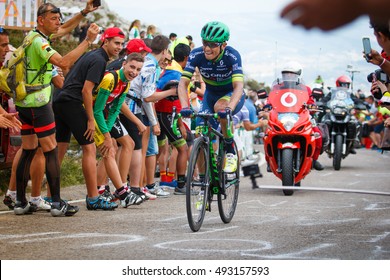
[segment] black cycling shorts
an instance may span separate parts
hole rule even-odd
[[[20,120],[22,123],[21,135],[29,135],[36,134],[38,138],[42,138],[54,134],[56,131],[56,124],[54,121],[54,116],[52,107],[51,102],[43,106],[34,108],[30,108],[20,107],[16,106],[17,112],[18,110]]]
[[[87,130],[87,126],[88,120],[87,115],[82,103],[78,101],[69,101],[65,102],[57,102],[53,103],[53,109],[55,114],[55,118],[57,129],[56,136],[57,142],[62,142],[69,143],[71,138],[72,133],[79,145],[86,145],[94,143],[94,140],[87,140],[84,135]]]
[[[137,150],[142,149],[142,134],[140,134],[138,129],[137,126],[124,115],[119,113],[120,121],[127,131],[130,136],[133,140],[135,144],[134,150]],[[142,115],[140,112],[139,114],[135,114],[136,117],[142,121]]]
[[[128,133],[126,129],[120,121],[118,117],[115,121],[113,126],[110,132],[111,137],[115,139],[121,138],[122,137],[126,135],[128,135]]]

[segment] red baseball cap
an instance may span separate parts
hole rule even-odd
[[[141,39],[131,39],[127,44],[126,49],[128,54],[133,52],[140,53],[141,51],[145,51],[149,53],[151,53],[152,50],[148,47],[146,46],[145,42]]]
[[[125,35],[121,29],[117,27],[110,27],[112,28],[107,28],[104,32],[100,39],[101,41],[105,41],[103,40],[107,39],[116,37],[125,38]]]

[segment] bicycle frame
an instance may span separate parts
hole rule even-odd
[[[233,218],[237,204],[239,187],[239,168],[233,173],[225,173],[222,169],[222,160],[225,156],[225,146],[224,135],[210,125],[211,118],[218,119],[218,114],[196,113],[192,116],[204,119],[204,124],[196,129],[198,136],[194,143],[194,146],[190,156],[187,172],[186,200],[187,216],[190,228],[194,231],[198,231],[203,223],[206,211],[211,211],[211,204],[215,195],[217,196],[218,208],[221,219],[224,223],[229,223]],[[182,115],[176,113],[174,108],[173,113],[172,131],[177,134],[181,133],[177,129],[177,120]],[[228,123],[227,135],[232,135],[231,117],[227,117]],[[218,148],[214,148],[213,143],[214,137],[218,142]],[[238,153],[236,144],[233,142],[236,153]]]
[[[225,189],[227,187],[222,184],[220,176],[220,172],[218,172],[218,162],[221,162],[221,159],[224,152],[223,145],[223,139],[224,137],[222,133],[211,126],[209,119],[212,118],[218,119],[219,118],[217,113],[194,113],[193,118],[198,117],[204,119],[204,125],[197,127],[197,132],[201,135],[197,138],[201,137],[208,147],[208,156],[210,164],[210,180],[211,178],[210,186],[211,194],[225,194]],[[181,113],[177,114],[175,108],[174,108],[172,116],[172,124],[173,132],[177,135],[181,134],[180,133],[177,128],[177,120],[181,117]],[[231,122],[230,116],[227,116],[228,123],[227,126],[227,132],[228,136],[233,137],[232,127]],[[216,135],[218,142],[218,153],[216,154],[212,143],[210,139],[214,138]],[[229,183],[228,188],[231,184],[235,184],[238,178]]]

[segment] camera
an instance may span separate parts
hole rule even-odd
[[[372,83],[373,81],[378,80],[382,82],[383,83],[390,83],[390,80],[386,73],[381,70],[382,69],[378,69],[374,72],[370,73],[367,77],[368,82]]]
[[[257,95],[259,99],[266,99],[268,97],[268,93],[266,89],[264,88],[262,88],[257,91]]]

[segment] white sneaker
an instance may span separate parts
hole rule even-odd
[[[170,196],[170,193],[165,191],[161,188],[157,182],[156,181],[155,187],[151,189],[148,188],[149,192],[152,194],[156,195],[158,197],[166,197]]]
[[[155,192],[155,196],[156,195],[159,197],[166,197],[170,196],[170,193],[165,191],[160,187],[159,186]]]
[[[41,198],[40,199],[38,203],[34,202],[29,201],[31,202],[30,203],[35,205],[37,207],[37,211],[50,211],[51,209],[51,203]]]
[[[237,155],[235,155],[231,153],[227,153],[225,156],[224,165],[223,171],[226,173],[234,173],[237,169]]]
[[[157,196],[149,192],[148,188],[147,187],[143,187],[142,189],[141,187],[141,190],[149,200],[154,200],[158,197]]]

